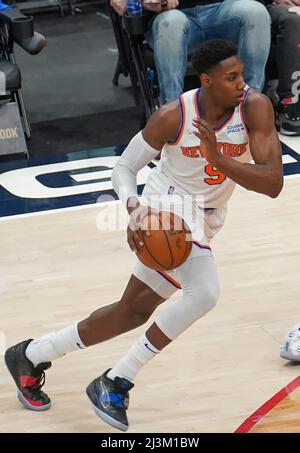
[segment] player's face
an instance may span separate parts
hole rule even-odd
[[[235,107],[242,101],[244,93],[244,88],[246,84],[243,77],[244,66],[239,57],[235,56],[222,61],[210,74],[211,84],[211,92],[218,104],[226,108]]]

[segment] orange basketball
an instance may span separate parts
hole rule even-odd
[[[171,212],[163,211],[147,213],[140,223],[140,227],[143,233],[144,246],[139,246],[136,255],[143,264],[152,269],[158,271],[164,271],[174,269],[178,267],[184,263],[190,254],[192,246],[192,240],[189,228],[182,218]],[[150,232],[150,236],[145,235],[147,230]]]

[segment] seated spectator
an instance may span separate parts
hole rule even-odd
[[[264,83],[264,77],[265,65],[269,54],[271,34],[270,25],[270,17],[266,9],[261,3],[254,0],[206,0],[193,2],[197,6],[188,6],[192,1],[184,0],[180,3],[181,10],[176,9],[178,5],[178,0],[168,0],[167,4],[156,6],[156,12],[163,11],[155,16],[150,29],[146,37],[148,42],[153,49],[160,89],[160,95],[163,102],[168,102],[177,98],[182,94],[187,66],[187,57],[200,43],[213,38],[221,38],[233,41],[237,44],[239,54],[245,65],[245,80],[252,87],[258,90],[262,90]],[[127,0],[111,0],[112,7],[121,15],[125,13]]]
[[[276,108],[276,122],[278,130],[285,135],[289,135],[300,136],[300,33],[300,0],[265,0],[272,22],[272,42],[274,41],[276,50],[275,55],[276,63],[278,74],[278,82],[277,93],[279,97],[279,102]]]
[[[285,359],[293,361],[300,361],[300,323],[298,323],[291,329],[290,329],[284,338],[281,345],[280,346],[280,356]]]

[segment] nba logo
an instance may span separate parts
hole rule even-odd
[[[168,193],[169,194],[173,194],[175,189],[175,187],[171,186],[169,186]]]

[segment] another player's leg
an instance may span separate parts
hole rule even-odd
[[[245,80],[247,84],[253,88],[260,91],[263,89],[264,84],[265,66],[269,55],[271,35],[270,30],[270,17],[265,7],[257,1],[249,0],[237,1],[233,0],[229,0],[221,3],[216,17],[214,17],[214,26],[213,30],[217,30],[218,37],[228,39],[237,43],[239,56],[244,63]]]
[[[35,340],[27,340],[13,346],[6,351],[5,360],[7,367],[16,383],[18,390],[18,398],[26,408],[39,411],[48,409],[51,404],[49,397],[41,390],[45,379],[44,370],[51,366],[51,361],[63,356],[69,352],[81,349],[101,342],[133,329],[145,323],[155,309],[165,299],[156,293],[143,282],[132,276],[120,301],[96,310],[87,318],[77,324],[73,324],[65,328],[45,335]]]
[[[197,320],[203,316],[215,306],[219,295],[219,284],[213,256],[203,256],[190,259],[176,270],[184,293],[181,298],[171,303],[165,310],[161,312],[156,321],[112,369],[108,370],[101,376],[93,381],[86,390],[89,396],[91,390],[100,396],[94,405],[99,406],[99,398],[101,408],[95,411],[99,417],[111,425],[122,430],[128,429],[128,423],[126,412],[128,405],[128,392],[133,386],[134,379],[143,366],[160,353],[159,352]],[[112,402],[112,397],[117,399],[122,396],[122,403],[117,407]],[[113,387],[111,396],[110,389],[114,382],[118,389],[117,393]]]

